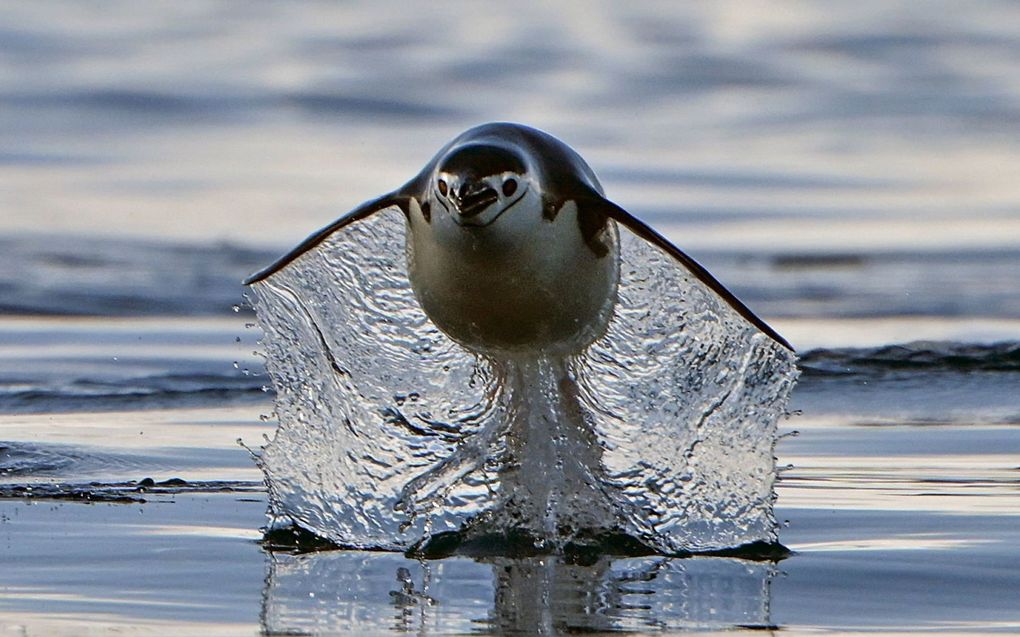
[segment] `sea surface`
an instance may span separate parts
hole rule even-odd
[[[653,634],[722,629],[782,634],[907,633],[1020,633],[1020,179],[1020,4],[996,0],[637,3],[363,3],[190,1],[167,3],[47,1],[0,4],[0,635],[565,634],[575,632]],[[777,510],[786,559],[755,561],[737,557],[453,558],[420,562],[397,553],[344,551],[298,552],[263,540],[267,495],[251,455],[276,428],[254,318],[239,281],[336,216],[407,181],[453,134],[491,119],[519,121],[547,130],[579,150],[599,175],[609,197],[660,230],[703,264],[798,348],[802,375],[781,428]]]

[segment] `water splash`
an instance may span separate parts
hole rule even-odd
[[[566,541],[590,541],[609,534],[623,534],[663,553],[710,550],[777,538],[772,514],[775,428],[796,376],[793,355],[751,326],[663,252],[621,228],[621,278],[619,299],[606,334],[581,354],[568,357],[498,359],[469,352],[438,331],[418,305],[408,279],[404,251],[405,224],[399,210],[387,210],[345,228],[277,274],[254,286],[254,304],[264,333],[267,367],[275,386],[280,427],[260,455],[275,516],[344,546],[404,550],[440,533],[457,532],[467,539],[515,532],[554,550]]]

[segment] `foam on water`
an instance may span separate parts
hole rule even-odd
[[[793,355],[755,329],[663,252],[621,228],[622,269],[619,299],[607,332],[583,353],[566,358],[498,359],[469,352],[440,332],[419,307],[408,280],[404,251],[405,225],[400,211],[387,210],[343,229],[277,274],[255,286],[254,302],[264,334],[267,367],[276,388],[280,427],[259,458],[269,486],[273,515],[342,545],[404,550],[442,532],[456,532],[469,539],[518,532],[553,550],[567,541],[590,541],[622,533],[661,553],[708,550],[777,539],[772,512],[776,426],[796,377]]]

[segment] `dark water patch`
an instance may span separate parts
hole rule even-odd
[[[985,345],[968,343],[919,341],[910,343],[867,348],[816,349],[802,354],[799,363],[805,378],[831,376],[857,376],[880,377],[895,373],[942,372],[956,373],[979,372],[1020,372],[1020,342],[1005,342]]]
[[[806,105],[780,113],[755,114],[744,118],[738,126],[746,129],[781,128],[823,128],[830,131],[847,131],[867,128],[873,133],[902,138],[921,133],[929,134],[937,130],[942,141],[967,134],[971,138],[1013,130],[1020,121],[1020,110],[1011,98],[993,86],[973,87],[969,76],[938,73],[927,76],[906,78],[896,84],[870,90],[827,89],[814,99],[804,101]]]
[[[41,55],[47,53],[61,42],[56,36],[37,31],[14,28],[6,25],[0,28],[0,45],[7,56],[25,56],[33,60],[39,61]]]
[[[618,166],[598,170],[600,177],[607,182],[615,182],[680,186],[747,189],[786,189],[809,190],[838,189],[865,189],[870,190],[891,188],[904,185],[894,180],[848,176],[813,174],[805,174],[726,169],[710,170],[684,170],[655,167]],[[669,213],[674,220],[678,212],[673,208]],[[762,217],[760,210],[756,216]]]
[[[826,423],[853,424],[854,428],[887,429],[892,426],[910,427],[901,434],[885,431],[880,450],[903,438],[908,442],[895,447],[905,455],[922,455],[938,441],[947,441],[938,452],[951,455],[964,452],[993,453],[1005,444],[1015,446],[1016,423],[1020,422],[1020,403],[1016,391],[1020,369],[1020,344],[1015,341],[984,344],[921,341],[903,344],[861,348],[816,349],[803,353],[800,362],[802,376],[791,406],[803,412],[805,418]],[[829,440],[828,444],[842,451],[859,448],[854,442]],[[865,455],[877,452],[868,450],[869,444],[862,445],[859,452]],[[790,424],[797,428],[796,417]],[[806,443],[800,439],[794,447]]]
[[[320,117],[348,116],[381,121],[415,121],[423,123],[461,119],[468,115],[468,111],[449,103],[402,98],[363,90],[318,90],[313,87],[287,93],[268,91],[184,92],[133,87],[129,88],[99,88],[83,90],[55,90],[43,93],[16,93],[0,94],[0,105],[12,113],[34,112],[34,122],[41,118],[40,113],[61,114],[74,114],[75,118],[86,121],[97,131],[100,124],[113,124],[111,131],[123,126],[122,131],[140,124],[204,125],[231,126],[251,123],[269,117],[298,113]]]
[[[913,117],[937,119],[951,122],[960,120],[1002,126],[1015,125],[1020,119],[1020,111],[1009,97],[989,90],[968,94],[946,89],[966,81],[963,77],[946,75],[915,78],[914,86],[905,87],[901,92],[873,91],[844,91],[831,97],[823,107],[818,119],[827,120],[857,120],[874,118],[903,120]]]
[[[57,166],[78,165],[95,165],[103,162],[99,158],[83,155],[78,155],[67,153],[20,151],[5,150],[0,152],[0,166],[21,167],[39,167],[48,168]]]
[[[774,90],[799,84],[798,78],[788,73],[779,66],[763,60],[739,56],[727,56],[715,54],[690,52],[686,54],[666,54],[657,59],[651,70],[619,77],[617,85],[610,95],[602,96],[612,103],[634,99],[632,95],[639,94],[647,98],[668,97],[675,99],[677,95],[738,89],[751,90]]]
[[[1010,274],[1020,270],[1020,252],[1012,249],[987,250],[875,251],[836,251],[808,250],[770,253],[706,251],[691,250],[692,254],[762,315],[776,317],[828,317],[851,318],[887,317],[956,317],[1013,318],[1020,315],[1020,279]],[[793,230],[794,218],[782,222]]]
[[[320,56],[329,61],[333,61],[338,53],[373,56],[383,54],[391,54],[425,44],[431,39],[427,31],[419,29],[393,30],[384,34],[315,35],[302,37],[293,47],[297,52],[314,57]]]
[[[218,374],[168,374],[122,379],[78,379],[67,383],[38,381],[31,382],[35,387],[25,389],[25,381],[0,383],[0,411],[8,413],[56,413],[194,407],[266,400],[269,378],[262,371],[236,375]],[[16,388],[6,390],[4,385]]]
[[[818,269],[859,267],[865,264],[867,259],[864,255],[850,253],[838,254],[795,254],[776,255],[773,260],[773,265],[778,269]]]
[[[58,102],[68,101],[70,106],[88,108],[94,108],[113,111],[142,112],[158,114],[193,114],[206,110],[207,106],[202,101],[177,94],[153,91],[114,89],[90,91],[54,98]]]
[[[84,396],[58,392],[21,392],[12,396],[0,398],[0,406],[10,413],[48,413],[106,411],[191,407],[232,403],[239,399],[237,392],[214,389],[206,389],[187,392],[162,391],[158,392],[136,392],[126,391],[113,394]],[[256,390],[252,390],[247,393],[252,394]]]
[[[543,38],[539,36],[534,38],[525,49],[519,46],[502,44],[494,46],[486,54],[455,62],[447,66],[444,73],[448,78],[464,84],[484,86],[490,84],[493,77],[498,77],[504,86],[520,82],[533,82],[540,76],[558,72],[569,67],[571,62],[576,62],[576,54],[568,49],[558,46],[552,38]]]
[[[224,438],[214,428],[223,421],[212,420],[210,429],[198,435],[208,436],[209,447],[188,446],[159,446],[137,447],[154,425],[141,419],[126,418],[119,422],[105,422],[107,434],[98,442],[135,445],[128,448],[87,444],[72,445],[43,442],[0,441],[0,482],[10,485],[67,485],[119,483],[133,479],[137,475],[156,475],[161,478],[174,475],[215,472],[216,476],[238,476],[234,469],[251,470],[250,460],[231,438]],[[87,422],[70,426],[88,428]],[[163,422],[172,426],[173,420]],[[173,486],[169,483],[160,486]]]
[[[86,476],[129,474],[140,468],[152,471],[158,466],[166,464],[157,453],[131,453],[120,450],[63,444],[11,441],[4,442],[0,452],[0,480],[7,481],[16,479],[24,483],[41,481],[64,480],[71,482],[83,482]]]
[[[26,236],[0,239],[0,250],[5,256],[0,265],[0,287],[4,292],[0,313],[12,315],[89,316],[155,316],[228,314],[243,299],[242,278],[272,257],[275,252],[250,249],[231,244],[188,245],[124,239],[87,238],[64,236]]]
[[[146,502],[145,495],[178,495],[204,493],[258,493],[265,490],[261,482],[233,481],[187,481],[177,478],[160,481],[155,481],[151,478],[144,478],[138,481],[49,484],[0,484],[0,499],[41,500],[64,500],[84,502],[132,504]]]
[[[987,50],[994,49],[1005,55],[1014,55],[1020,51],[1020,47],[1016,40],[987,33],[969,32],[925,32],[908,30],[900,32],[894,30],[885,32],[830,34],[804,38],[786,45],[790,50],[797,51],[832,53],[872,61],[885,61],[901,60],[905,62],[916,61],[918,55],[943,55],[946,47],[957,47]]]
[[[100,488],[100,485],[0,485],[0,499],[41,500],[60,500],[99,503],[128,504],[146,503],[144,497],[131,493],[135,488],[124,490],[114,487],[110,490]]]
[[[281,105],[293,107],[310,114],[328,116],[347,115],[378,119],[444,120],[464,115],[461,111],[450,106],[375,96],[355,95],[339,92],[307,92],[289,94],[281,99]]]
[[[212,118],[216,121],[229,117],[237,117],[267,104],[265,99],[253,96],[238,94],[190,94],[173,91],[142,88],[97,88],[81,90],[58,90],[42,93],[11,93],[0,96],[0,104],[11,109],[49,109],[59,111],[72,111],[79,115],[95,115],[111,117],[143,118],[147,121],[167,120],[176,122],[185,121],[190,123]]]
[[[76,464],[82,460],[84,454],[73,448],[64,446],[48,446],[19,443],[0,444],[0,480],[25,475],[45,475],[61,472]]]

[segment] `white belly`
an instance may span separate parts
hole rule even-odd
[[[531,192],[528,199],[508,210],[486,228],[459,227],[444,210],[433,210],[431,223],[426,223],[417,204],[410,207],[407,252],[411,284],[427,315],[444,333],[471,350],[512,355],[559,354],[580,351],[603,333],[613,312],[619,275],[619,248],[616,228],[612,220],[604,241],[610,246],[609,254],[599,258],[584,242],[579,231],[576,204],[568,201],[551,222],[541,218],[541,201]]]

